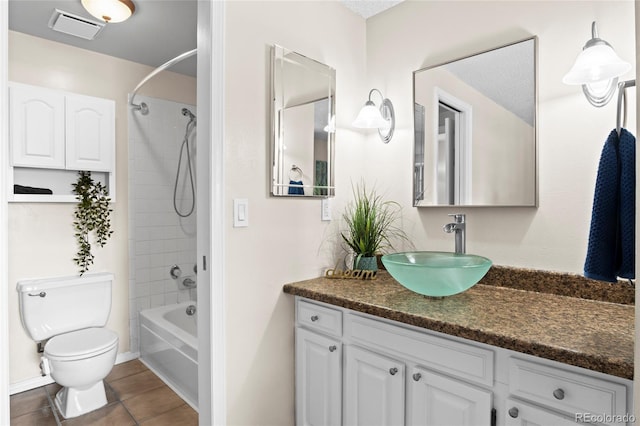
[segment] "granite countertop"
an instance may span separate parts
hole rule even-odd
[[[375,280],[355,280],[318,278],[284,285],[284,292],[443,333],[628,379],[633,379],[634,363],[634,326],[635,314],[633,305],[593,299],[601,298],[579,298],[536,290],[513,288],[521,275],[503,267],[494,267],[492,272],[477,285],[462,293],[440,299],[428,298],[405,289],[385,271],[380,271]],[[548,275],[536,280],[536,274],[531,274],[535,281],[542,282],[568,276],[566,274]],[[509,287],[500,286],[505,280],[509,281]]]

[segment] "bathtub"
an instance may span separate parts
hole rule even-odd
[[[187,402],[197,410],[198,394],[197,335],[196,330],[197,314],[190,316],[186,314],[187,306],[196,305],[196,302],[189,301],[161,307],[144,310],[139,313],[140,331],[140,346],[141,360]]]

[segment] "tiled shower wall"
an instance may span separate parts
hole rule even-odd
[[[129,111],[129,221],[130,231],[129,250],[130,264],[129,285],[131,352],[139,352],[139,331],[138,314],[141,310],[196,299],[196,289],[186,289],[179,284],[187,276],[197,281],[194,269],[196,262],[196,212],[185,218],[179,217],[174,210],[173,201],[174,187],[182,143],[188,121],[181,111],[185,107],[196,114],[195,106],[142,96],[136,96],[136,102],[146,102],[150,111],[146,116],[137,111]],[[177,193],[179,210],[183,213],[188,212],[192,201],[185,148],[182,154]],[[195,185],[196,128],[189,136],[193,176]],[[173,265],[178,265],[183,273],[178,280],[171,278],[170,271]]]

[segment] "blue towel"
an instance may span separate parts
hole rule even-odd
[[[617,277],[635,279],[635,137],[625,129],[621,129],[620,137],[614,129],[605,143],[600,160],[596,182],[588,247],[584,270],[585,277],[610,282],[617,282]]]
[[[303,181],[298,181],[290,180],[290,181],[289,185],[300,185],[298,186],[289,186],[288,191],[289,196],[290,195],[304,195]]]

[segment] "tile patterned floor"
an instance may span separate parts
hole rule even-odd
[[[198,426],[198,414],[143,364],[138,359],[115,366],[105,381],[105,388],[108,402],[106,406],[82,416],[64,420],[52,402],[61,386],[53,384],[14,395],[10,398],[11,426],[96,426],[109,425],[124,426],[133,425],[156,426],[185,426]]]

